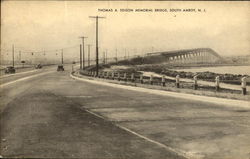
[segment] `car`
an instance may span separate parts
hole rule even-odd
[[[37,64],[35,68],[37,69],[41,69],[42,67],[41,63],[40,65],[39,63],[38,66]]]
[[[58,65],[57,70],[58,71],[64,71],[64,66],[62,65]]]
[[[11,73],[15,73],[15,68],[13,66],[9,66],[5,68],[5,73],[7,74]]]

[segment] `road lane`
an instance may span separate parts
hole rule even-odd
[[[98,105],[92,105],[92,102],[86,104],[88,109],[102,116],[108,120],[115,122],[129,129],[168,146],[186,152],[189,156],[193,156],[203,158],[249,158],[250,142],[249,135],[250,129],[250,115],[249,107],[245,106],[233,107],[226,107],[224,105],[217,104],[213,104],[206,102],[200,102],[189,100],[184,100],[180,98],[165,97],[145,93],[129,91],[126,93],[123,93],[127,91],[110,87],[106,87],[106,89],[103,89],[104,98],[100,99],[101,103]],[[124,103],[124,100],[120,101],[117,96],[122,94],[130,102]],[[90,98],[88,94],[88,98],[82,98],[85,96],[81,94],[78,99],[78,102],[89,100]],[[116,98],[115,103],[114,102],[112,95]],[[99,85],[99,90],[104,87]],[[75,100],[77,97],[75,94]]]
[[[67,92],[67,90],[62,90],[59,87],[63,89],[64,85],[69,85],[74,81],[68,76],[70,72],[54,72],[56,73],[47,74],[41,77],[26,80],[14,85],[11,85],[1,90],[1,100],[4,98],[12,99],[7,102],[1,103],[0,107],[4,107],[1,113],[1,155],[4,157],[22,157],[43,158],[47,157],[58,158],[62,157],[73,158],[132,158],[130,159],[139,158],[184,158],[172,152],[166,151],[165,149],[146,141],[123,130],[108,121],[98,118],[82,109],[80,105],[69,98],[60,95],[51,90],[59,88],[59,91]],[[77,88],[77,85],[72,85],[72,89]]]
[[[68,72],[55,72],[57,73],[45,75],[41,78],[26,82],[22,81],[20,86],[14,88],[25,87],[21,94],[16,93],[14,98],[7,103],[4,110],[1,114],[2,118],[1,123],[4,127],[1,133],[6,140],[3,148],[9,145],[2,155],[24,156],[22,155],[37,157],[45,156],[54,157],[83,156],[101,158],[107,157],[120,158],[182,158],[174,153],[148,141],[140,138],[130,133],[117,128],[115,125],[119,125],[159,143],[178,151],[186,152],[189,156],[193,156],[203,158],[249,158],[250,142],[250,110],[245,108],[229,107],[209,103],[156,95],[98,85],[75,80],[70,78]],[[15,91],[11,87],[5,89],[6,98]],[[105,120],[95,117],[86,112],[85,109],[103,117]],[[42,151],[47,153],[42,155]],[[101,148],[97,147],[102,144]],[[20,146],[14,146],[16,144]]]
[[[11,82],[12,81],[18,80],[18,79],[33,75],[38,74],[44,72],[52,71],[56,71],[56,66],[45,66],[47,67],[43,67],[42,69],[34,69],[36,70],[29,68],[29,70],[28,71],[20,72],[15,74],[1,75],[0,78],[0,85]]]

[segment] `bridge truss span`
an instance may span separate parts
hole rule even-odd
[[[214,63],[219,61],[223,61],[223,58],[216,52],[212,49],[210,48],[198,48],[194,49],[180,50],[163,52],[151,53],[149,53],[146,55],[151,56],[160,55],[165,57],[167,61],[165,62],[174,63]]]

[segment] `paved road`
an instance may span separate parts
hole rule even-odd
[[[69,71],[64,72],[49,72],[45,74],[39,75],[23,80],[2,87],[0,91],[1,129],[1,155],[5,157],[54,157],[58,158],[62,157],[101,158],[151,158],[155,159],[170,158],[250,158],[250,109],[231,107],[171,97],[162,96],[99,85],[75,80],[69,77]],[[24,77],[23,76],[13,80],[17,80]]]

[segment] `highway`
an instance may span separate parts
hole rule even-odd
[[[250,105],[242,107],[222,105],[195,100],[150,93],[131,90],[107,86],[86,81],[80,81],[70,77],[71,66],[68,66],[64,72],[56,72],[56,68],[44,69],[37,71],[0,78],[0,83],[1,139],[1,146],[0,155],[7,158],[12,157],[47,158],[67,158],[128,159],[145,158],[155,159],[212,158],[232,158],[246,159],[250,158]]]

